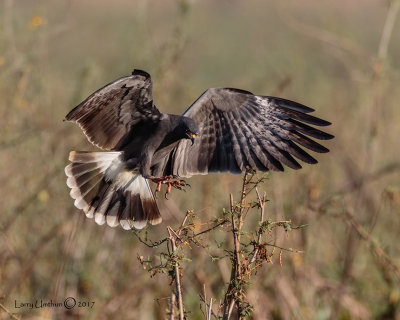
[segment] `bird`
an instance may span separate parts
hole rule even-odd
[[[68,113],[64,120],[77,123],[90,142],[103,151],[70,151],[69,162],[65,169],[70,195],[75,201],[74,205],[100,225],[106,224],[112,227],[120,225],[124,230],[143,229],[147,224],[155,225],[161,223],[162,218],[148,181],[157,182],[157,191],[162,183],[178,188],[185,185],[183,178],[211,173],[226,172],[238,174],[250,169],[261,171],[284,171],[284,165],[293,169],[303,168],[298,160],[313,165],[318,161],[306,151],[310,150],[319,153],[327,153],[328,149],[311,138],[327,141],[335,136],[315,128],[327,126],[332,123],[308,114],[315,110],[299,103],[278,97],[255,95],[248,91],[234,88],[209,88],[181,115],[167,114],[157,108],[153,100],[151,76],[145,71],[136,69],[128,76],[123,76],[97,90]]]

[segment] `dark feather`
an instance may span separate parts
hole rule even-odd
[[[108,150],[117,150],[125,139],[135,128],[139,123],[147,122],[152,123],[158,122],[163,114],[154,106],[152,95],[152,82],[149,74],[140,70],[134,70],[131,76],[123,77],[112,82],[98,90],[92,94],[75,108],[66,116],[65,120],[77,122],[80,125],[90,142],[101,148]]]
[[[265,96],[267,97],[262,97],[268,99],[269,102],[282,108],[285,108],[293,110],[299,112],[303,113],[307,113],[314,112],[315,110],[299,103],[289,100],[281,98],[275,97]]]
[[[182,140],[174,150],[170,170],[166,173],[187,177],[197,174],[206,174],[210,172],[220,172],[229,171],[235,173],[241,172],[247,167],[253,167],[261,171],[276,170],[283,171],[283,164],[294,169],[302,168],[294,157],[308,163],[317,163],[317,161],[297,144],[316,152],[327,152],[328,149],[308,137],[325,140],[333,138],[333,136],[311,126],[326,126],[331,123],[308,114],[315,110],[301,104],[288,100],[275,97],[255,96],[249,92],[238,89],[226,88],[228,89],[210,89],[202,94],[183,115],[191,118],[198,124],[200,131],[195,143],[192,147],[187,140]]]

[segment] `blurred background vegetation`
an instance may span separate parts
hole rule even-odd
[[[65,182],[64,170],[70,150],[94,150],[76,125],[62,122],[66,113],[93,91],[118,77],[129,74],[135,68],[144,69],[153,76],[155,102],[159,108],[170,113],[181,113],[208,87],[237,87],[263,95],[277,95],[300,102],[317,109],[316,115],[334,123],[327,130],[337,137],[326,144],[332,152],[316,156],[321,162],[315,166],[304,165],[302,170],[271,174],[262,188],[267,194],[266,216],[274,220],[291,219],[295,225],[309,226],[288,233],[277,231],[270,235],[280,247],[299,249],[302,253],[282,253],[282,267],[277,256],[252,279],[247,296],[254,307],[252,319],[400,319],[400,145],[400,22],[396,20],[400,1],[369,0],[357,1],[336,0],[266,1],[165,1],[147,0],[87,1],[3,0],[0,4],[0,173],[1,191],[0,214],[0,319],[12,318],[5,309],[23,319],[165,319],[170,288],[168,278],[162,275],[151,278],[138,261],[137,256],[153,257],[156,253],[139,242],[131,232],[99,226],[75,209]],[[148,236],[154,240],[165,236],[167,225],[178,226],[187,209],[194,209],[199,230],[229,206],[229,192],[238,197],[241,177],[226,174],[191,178],[189,193],[174,191],[169,200],[158,200],[164,219],[163,224],[148,229]],[[199,295],[205,289],[208,297],[222,300],[230,272],[227,259],[212,261],[213,251],[194,247],[189,252],[182,280],[184,300],[190,319],[205,319],[199,307]],[[70,296],[80,301],[95,301],[94,308],[45,308],[41,309],[15,308],[15,304],[38,300],[58,302]],[[230,241],[226,230],[218,230],[202,239],[206,243]]]

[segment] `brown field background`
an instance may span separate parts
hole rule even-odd
[[[277,95],[303,103],[316,109],[315,115],[334,123],[325,129],[336,137],[325,144],[332,152],[316,156],[320,163],[314,166],[305,165],[302,170],[271,174],[261,188],[269,196],[265,214],[272,220],[291,219],[294,225],[309,225],[287,233],[278,230],[270,235],[276,245],[303,252],[282,252],[282,267],[277,253],[249,283],[247,297],[254,308],[252,319],[400,319],[400,36],[399,1],[368,0],[362,1],[305,0],[295,1],[122,1],[53,1],[3,0],[0,4],[0,175],[1,189],[0,222],[0,319],[156,319],[166,319],[167,300],[171,289],[167,275],[159,274],[151,278],[136,257],[154,258],[160,251],[146,247],[130,232],[97,225],[74,208],[64,173],[70,150],[94,150],[76,125],[61,121],[69,110],[99,87],[139,67],[153,75],[155,104],[166,113],[181,113],[208,87],[237,87],[263,95]],[[218,217],[229,204],[229,192],[238,198],[241,176],[222,174],[190,178],[191,188],[186,193],[174,191],[168,201],[158,200],[164,219],[163,224],[147,229],[148,237],[155,241],[166,236],[166,226],[178,227],[187,209],[194,210],[199,231],[214,217]],[[216,247],[217,241],[231,246],[228,229],[221,229],[202,237],[209,248],[194,247],[185,250],[189,260],[183,264],[183,290],[188,319],[205,319],[200,307],[203,290],[217,302],[222,299],[230,271],[228,258],[212,261],[211,255],[224,255]],[[69,311],[64,308],[15,308],[16,304],[38,300],[58,302],[71,296],[80,301],[95,301],[93,308],[76,308]],[[248,217],[250,226],[258,218]]]

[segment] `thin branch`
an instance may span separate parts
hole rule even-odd
[[[234,203],[233,196],[234,195],[230,194],[230,200],[231,220],[233,237],[234,245],[234,249],[232,265],[231,272],[230,280],[227,291],[226,290],[224,301],[223,320],[229,320],[233,307],[235,300],[232,296],[232,292],[233,282],[237,274],[237,268],[236,268],[239,256],[239,245],[237,239],[236,232],[235,217],[234,219],[235,212],[235,208]]]
[[[258,201],[258,203],[260,207],[260,223],[259,221],[260,226],[258,232],[257,244],[256,249],[255,249],[251,259],[250,258],[249,265],[250,265],[255,262],[259,249],[259,247],[261,240],[263,232],[262,228],[262,224],[264,220],[265,204],[265,196],[266,198],[265,192],[262,199],[261,197],[257,188],[258,187],[255,188],[256,192]]]
[[[176,296],[174,292],[172,290],[170,300],[170,315],[169,319],[172,320],[176,319],[175,318],[175,311],[174,313],[176,301],[174,300],[176,300]]]
[[[219,223],[218,223],[212,227],[211,227],[207,229],[197,233],[192,236],[194,238],[202,234],[207,233],[219,227],[228,222],[228,220],[224,219],[224,220]]]
[[[223,319],[225,320],[229,319],[233,309],[235,302],[240,316],[242,307],[240,301],[239,303],[240,294],[235,288],[235,282],[240,283],[242,282],[242,265],[240,257],[240,241],[241,231],[243,224],[243,214],[247,192],[246,187],[250,182],[253,176],[250,172],[250,170],[246,170],[243,178],[243,182],[241,192],[240,205],[235,206],[232,193],[230,196],[230,204],[231,214],[232,232],[234,245],[232,267],[230,281],[228,288],[225,294],[224,302]],[[251,178],[247,179],[250,174]],[[236,219],[238,220],[236,224]]]
[[[229,320],[233,311],[234,303],[235,305],[235,301],[236,300],[232,299],[230,304],[229,307],[227,318]]]
[[[264,245],[269,246],[282,250],[283,251],[292,252],[299,253],[303,253],[305,252],[301,250],[297,250],[292,248],[286,248],[273,244],[268,244],[268,243]]]
[[[379,247],[375,240],[371,238],[367,230],[364,229],[360,223],[356,220],[354,216],[351,212],[347,210],[345,213],[349,219],[353,227],[361,238],[369,243],[373,252],[380,258],[384,261],[387,266],[393,271],[398,278],[400,278],[400,269],[397,265],[393,263],[391,259],[381,247]]]
[[[240,231],[240,223],[239,226],[236,226],[235,219],[233,204],[233,197],[231,193],[230,198],[232,215],[231,216],[232,229],[234,245],[234,262],[232,272],[233,274],[238,275],[240,274],[240,241],[239,237]]]
[[[204,302],[206,306],[207,309],[208,307],[208,313],[214,316],[215,318],[220,319],[220,317],[213,311],[211,307],[212,305],[211,306],[212,301],[212,298],[210,298],[210,304],[208,303],[207,302],[203,296],[201,295],[199,295],[202,302]]]
[[[180,279],[180,275],[179,264],[177,260],[175,260],[174,264],[175,276],[176,290],[177,300],[178,298],[179,318],[180,320],[184,320],[184,312],[182,294]],[[167,228],[169,233],[169,238],[172,249],[172,254],[175,254],[176,250],[176,245],[175,240],[177,239],[172,235],[177,233],[171,231],[173,230],[168,226]]]
[[[17,317],[8,310],[4,305],[0,303],[0,308],[6,312],[12,319],[16,320],[20,320],[21,319]]]
[[[213,300],[211,296],[210,301],[208,308],[207,320],[210,320],[211,319],[212,309],[212,304]]]
[[[205,309],[205,313],[208,314],[208,306],[206,302],[207,297],[206,296],[206,288],[204,282],[203,284],[203,291],[204,297]]]
[[[186,213],[186,214],[177,232],[178,235],[180,235],[188,218],[191,213],[192,212],[188,210]]]
[[[141,238],[136,229],[132,229],[133,233],[137,238],[139,241],[145,245],[150,248],[154,248],[157,247],[168,240],[170,239],[166,238],[165,238],[161,240],[154,242],[151,241],[147,242]]]
[[[383,62],[386,58],[389,44],[393,29],[400,7],[400,1],[398,0],[393,0],[395,1],[391,1],[391,2],[386,18],[382,33],[378,51],[378,59]]]

